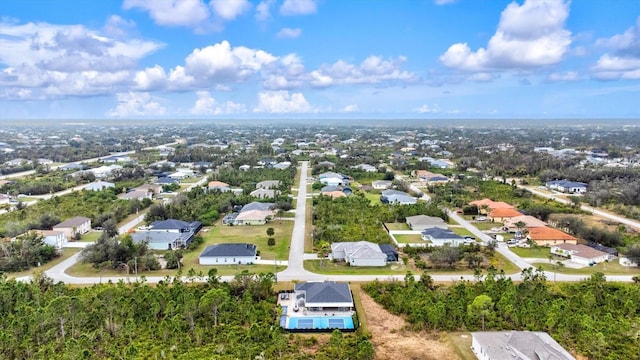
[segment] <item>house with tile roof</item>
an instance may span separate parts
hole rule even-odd
[[[534,242],[539,246],[551,246],[561,244],[577,244],[577,239],[570,235],[559,230],[545,226],[546,227],[537,227],[527,228],[528,233],[526,238]]]
[[[516,217],[522,216],[522,213],[521,213],[516,210],[512,208],[496,208],[491,210],[488,216],[493,222],[504,222],[506,219]]]

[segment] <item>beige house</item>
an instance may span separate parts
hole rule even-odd
[[[54,226],[52,230],[62,232],[67,239],[73,239],[76,234],[85,234],[91,230],[91,219],[84,217],[79,216],[66,220]]]

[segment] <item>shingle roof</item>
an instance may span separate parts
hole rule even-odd
[[[571,251],[573,255],[588,259],[596,258],[604,255],[608,255],[608,253],[601,251],[585,245],[577,244],[572,244],[562,243],[564,244],[553,245],[556,247],[565,250]]]
[[[273,203],[253,202],[248,204],[244,205],[241,211],[242,212],[254,210],[269,210],[276,205]]]
[[[431,228],[423,230],[421,234],[428,236],[429,236],[433,239],[437,240],[438,239],[463,239],[462,237],[454,233],[450,230],[446,229],[443,229],[435,227],[436,228]]]
[[[544,332],[514,331],[500,331],[498,332],[473,332],[472,336],[482,348],[486,357],[495,360],[510,360],[514,359],[533,360],[574,360],[576,359],[563,348],[548,334]]]
[[[196,222],[189,222],[173,219],[166,220],[162,220],[154,221],[151,225],[151,229],[156,230],[178,230],[188,228],[193,228]]]
[[[337,303],[352,302],[353,300],[349,287],[347,283],[338,283],[331,281],[325,282],[314,282],[300,283],[295,285],[295,291],[303,290],[306,291],[306,303]]]
[[[85,223],[91,219],[84,217],[79,216],[69,219],[68,219],[54,226],[54,228],[67,228],[77,226],[79,226]]]
[[[224,257],[235,256],[239,257],[254,256],[256,255],[257,247],[255,244],[241,243],[224,243],[220,244],[210,245],[200,254],[200,257]]]
[[[423,215],[417,215],[413,216],[410,216],[406,217],[406,222],[412,225],[413,226],[419,226],[440,225],[445,225],[445,223],[443,219],[438,217],[434,217]]]

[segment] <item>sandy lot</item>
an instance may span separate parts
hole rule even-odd
[[[405,320],[401,317],[391,314],[378,304],[370,297],[362,291],[361,296],[363,308],[367,319],[368,329],[372,336],[371,341],[374,347],[376,354],[376,359],[431,360],[456,360],[460,358],[444,338],[441,340],[438,334],[423,332],[414,332],[405,330],[406,326]]]

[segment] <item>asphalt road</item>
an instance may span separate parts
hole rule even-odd
[[[406,275],[327,275],[312,273],[303,268],[304,250],[307,191],[306,190],[307,183],[308,161],[301,162],[300,183],[298,191],[294,226],[292,234],[288,264],[287,269],[277,274],[277,279],[287,281],[348,281],[365,282],[377,280],[384,281],[394,280],[402,281]],[[53,280],[73,284],[88,284],[106,282],[134,282],[143,278],[135,276],[124,277],[73,277],[65,273],[66,269],[73,265],[79,259],[77,254],[44,272]],[[448,212],[449,216],[481,240],[484,246],[493,238],[479,230],[459,215],[453,212]],[[529,268],[533,266],[528,263],[511,251],[505,243],[498,243],[497,251],[515,264],[520,269]],[[547,281],[573,282],[587,279],[588,275],[571,275],[544,271]],[[464,280],[475,281],[474,275],[430,275],[435,282],[450,282]],[[632,282],[632,275],[607,275],[606,278],[610,281]],[[120,227],[121,234],[140,222],[142,216]],[[156,283],[166,278],[154,275],[143,279],[149,283]],[[522,280],[520,273],[505,275],[515,281]],[[206,281],[205,278],[190,279],[183,277],[184,281]],[[232,280],[234,276],[223,276],[220,280],[227,281]],[[24,277],[19,280],[29,280],[31,277]]]

